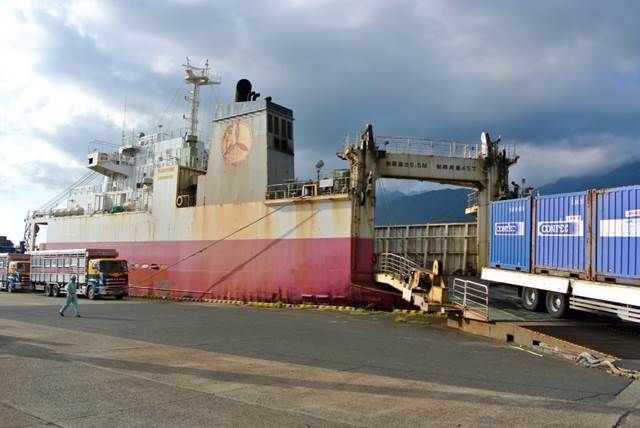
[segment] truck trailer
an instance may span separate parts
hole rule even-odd
[[[32,285],[30,279],[30,265],[29,256],[25,254],[13,253],[0,253],[0,289],[9,292],[20,290],[32,290]]]
[[[562,318],[569,309],[608,314],[629,321],[640,322],[640,186],[625,187],[532,197],[493,202],[491,207],[490,266],[482,270],[482,280],[518,286],[523,306],[529,310],[546,310],[552,316]]]
[[[112,296],[116,299],[121,299],[128,294],[128,275],[127,260],[119,259],[117,251],[112,249],[69,249],[67,250],[47,250],[30,252],[31,262],[31,280],[36,290],[42,290],[46,296],[52,296],[56,297],[65,294],[64,287],[70,280],[71,275],[76,275],[78,295],[93,299],[100,297]]]

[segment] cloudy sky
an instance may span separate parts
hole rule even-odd
[[[311,176],[314,162],[322,158],[329,168],[342,166],[335,156],[344,134],[360,131],[366,123],[372,123],[377,134],[477,141],[483,129],[515,145],[522,158],[512,175],[538,185],[563,177],[611,169],[640,155],[640,3],[633,1],[602,2],[598,1],[379,1],[291,0],[269,1],[5,1],[0,3],[0,144],[3,159],[0,168],[0,234],[20,239],[26,210],[36,209],[82,175],[90,140],[120,142],[126,100],[126,132],[152,130],[160,123],[167,129],[184,126],[181,116],[186,110],[181,66],[188,55],[196,64],[207,60],[222,77],[223,85],[203,91],[200,128],[208,135],[213,104],[231,99],[236,80],[249,77],[257,91],[294,110],[296,121],[296,169],[298,177]],[[425,187],[411,183],[400,188],[414,191]],[[387,189],[399,188],[398,182],[385,183]]]

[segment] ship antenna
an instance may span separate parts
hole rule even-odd
[[[127,105],[127,95],[125,95],[124,105],[123,114],[123,118],[121,136],[121,142],[123,146],[125,143],[125,132]]]
[[[201,86],[220,84],[221,80],[219,76],[215,76],[210,73],[209,61],[207,60],[204,67],[197,67],[192,65],[190,60],[187,56],[186,64],[183,64],[186,73],[185,82],[193,87],[185,99],[190,105],[190,116],[182,116],[187,120],[188,129],[185,144],[188,153],[187,162],[187,166],[194,166],[194,162],[197,157],[197,151],[196,144],[198,139],[197,134],[198,121],[199,95],[199,91]]]

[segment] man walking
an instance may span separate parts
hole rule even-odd
[[[78,301],[76,293],[77,293],[76,276],[71,274],[70,278],[70,282],[67,283],[65,287],[66,295],[66,299],[64,305],[60,308],[59,312],[60,316],[64,316],[64,312],[69,306],[69,305],[73,304],[76,317],[80,317],[80,313]]]

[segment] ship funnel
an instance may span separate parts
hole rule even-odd
[[[237,82],[236,91],[235,102],[241,102],[250,101],[251,92],[252,86],[250,81],[246,79],[242,79]]]

